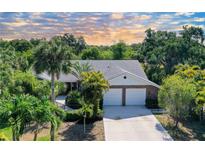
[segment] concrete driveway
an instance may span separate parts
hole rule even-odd
[[[104,116],[103,120],[104,122],[105,140],[108,141],[168,141],[173,140],[155,117],[151,112],[151,111],[143,106],[104,106]]]

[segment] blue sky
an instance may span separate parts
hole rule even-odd
[[[72,33],[77,36],[83,36],[88,44],[101,45],[109,45],[122,40],[128,43],[132,43],[141,42],[144,38],[146,29],[151,28],[155,30],[164,30],[173,31],[177,32],[181,30],[183,25],[190,25],[201,27],[205,30],[205,13],[195,13],[189,12],[173,13],[96,13],[62,13],[64,12],[55,13],[49,12],[51,13],[21,13],[0,13],[0,38],[9,40],[14,39],[21,39],[40,38],[45,37],[49,39],[50,38],[55,35],[61,35],[65,33]]]

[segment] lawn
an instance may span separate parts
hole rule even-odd
[[[8,140],[12,140],[12,133],[11,128],[2,128],[1,130],[0,128],[0,133],[2,133],[6,136]]]
[[[103,121],[101,120],[102,121],[98,121],[86,125],[86,132],[84,135],[83,128],[83,124],[78,123],[77,121],[75,122],[66,122],[62,123],[58,130],[58,131],[56,134],[56,140],[61,141],[103,141],[104,139],[104,130]],[[49,141],[50,139],[49,131],[49,126],[48,126],[41,131],[38,136],[38,141]],[[30,128],[28,128],[20,139],[22,141],[32,141],[34,135]],[[5,129],[0,129],[0,132],[4,133],[6,137],[10,140],[12,140],[11,129],[9,128],[3,128]]]
[[[204,141],[205,139],[205,122],[193,121],[184,121],[179,123],[179,126],[176,130],[174,127],[174,122],[172,118],[166,114],[155,114],[156,117],[160,122],[163,126],[169,133],[174,140],[181,141],[190,141],[199,140]]]

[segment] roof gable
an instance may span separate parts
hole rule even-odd
[[[109,80],[116,77],[121,75],[125,73],[129,73],[137,77],[139,77],[147,81],[149,81],[138,60],[71,60],[72,65],[73,64],[77,62],[81,63],[79,64],[89,63],[94,71],[101,71],[104,75],[107,80]],[[71,73],[67,74],[61,73],[59,77],[59,81],[64,82],[76,82],[78,79],[72,74]],[[40,74],[38,74],[38,77],[43,79],[50,80],[50,75],[47,74],[49,73],[44,72]]]

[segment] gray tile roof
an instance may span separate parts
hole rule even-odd
[[[147,77],[142,68],[140,62],[139,64],[138,60],[72,60],[71,63],[73,63],[80,62],[81,64],[85,63],[89,63],[90,64],[92,69],[96,71],[101,71],[104,75],[107,80],[108,80],[115,77],[120,75],[126,72],[129,72],[136,75],[141,77],[145,79],[147,79]],[[59,79],[59,81],[64,82],[76,82],[77,80],[77,79],[74,75],[61,73]],[[50,80],[50,76],[45,72],[38,75],[39,78]]]

